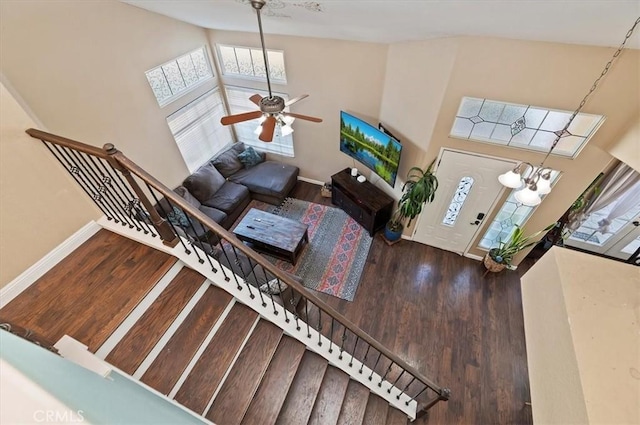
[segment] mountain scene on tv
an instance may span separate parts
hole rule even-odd
[[[349,115],[344,114],[341,116],[340,129],[340,150],[345,153],[351,156],[371,169],[378,175],[391,185],[395,183],[400,158],[401,146],[397,141],[384,133],[356,118]]]

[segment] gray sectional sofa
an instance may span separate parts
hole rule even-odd
[[[249,149],[242,143],[234,143],[186,178],[180,186],[174,190],[177,194],[223,227],[229,229],[252,199],[278,205],[284,200],[295,186],[300,168],[275,161],[267,160],[264,153],[255,151],[251,153],[259,155],[259,162],[245,165],[241,154]],[[191,236],[200,239],[206,234],[206,230],[197,226],[180,226]],[[171,217],[173,223],[180,225],[179,221]],[[170,210],[167,205],[163,205],[164,212]]]

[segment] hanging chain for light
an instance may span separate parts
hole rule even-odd
[[[633,25],[627,33],[624,39],[609,61],[608,61],[600,75],[593,83],[590,90],[584,97],[577,108],[570,117],[567,123],[561,131],[557,133],[557,136],[552,145],[551,148],[541,163],[538,169],[541,170],[544,163],[550,155],[562,136],[567,132],[568,128],[574,119],[586,103],[589,97],[596,89],[600,81],[608,72],[613,62],[620,54],[624,48],[627,41],[632,35],[635,29],[640,22],[640,17],[638,17]]]

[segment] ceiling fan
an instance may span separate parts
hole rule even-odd
[[[290,126],[295,118],[315,122],[322,122],[321,118],[303,115],[284,111],[284,109],[309,96],[305,94],[286,101],[281,97],[272,94],[267,53],[265,46],[261,20],[261,9],[266,4],[266,0],[251,0],[252,7],[256,10],[258,21],[262,50],[265,66],[266,76],[268,88],[268,97],[263,97],[258,94],[251,95],[249,99],[259,107],[260,110],[226,116],[221,119],[221,125],[229,125],[250,120],[261,118],[261,122],[260,126],[256,132],[259,132],[259,140],[266,142],[272,142],[276,126],[278,124],[282,126],[283,135],[289,134],[294,131]]]

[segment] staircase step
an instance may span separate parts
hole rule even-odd
[[[178,315],[204,282],[205,278],[197,272],[185,267],[180,272],[131,329],[109,354],[105,360],[127,373],[132,375]]]
[[[51,341],[57,341],[66,334],[87,346],[91,352],[95,352],[176,261],[174,257],[106,230],[100,230],[0,310],[0,315],[5,319],[39,334]],[[65,296],[48,296],[53,293]]]
[[[408,421],[408,417],[401,411],[397,409],[390,407],[388,413],[387,418],[386,425],[406,425]]]
[[[293,382],[290,387],[277,419],[276,424],[280,425],[299,424],[306,424],[310,416],[320,387],[327,368],[327,361],[319,355],[307,350],[304,354],[297,371]]]
[[[206,418],[217,424],[231,425],[240,424],[243,417],[261,381],[282,336],[282,330],[271,323],[261,319],[256,326],[215,398],[213,404],[207,413]]]
[[[363,420],[368,401],[370,390],[355,380],[350,380],[347,389],[338,420],[338,425],[352,425],[363,424]]]
[[[372,425],[382,425],[386,424],[387,417],[390,407],[387,401],[377,395],[370,393],[363,421],[362,422],[363,424]]]
[[[226,372],[235,358],[240,348],[245,341],[258,316],[255,312],[245,305],[235,303],[232,308],[195,365],[191,372],[176,394],[175,400],[198,414],[203,414],[215,392],[219,386]]]
[[[337,424],[338,419],[349,381],[349,376],[339,369],[329,366],[326,372],[312,411],[308,425],[333,425]]]
[[[233,297],[221,288],[210,285],[202,297],[191,311],[154,361],[141,378],[142,381],[165,395],[169,394],[198,349],[205,339]]]
[[[267,425],[274,424],[277,418],[296,373],[298,367],[306,349],[304,345],[298,341],[285,335],[281,340],[258,389],[246,412],[241,424],[252,425],[256,424]]]

